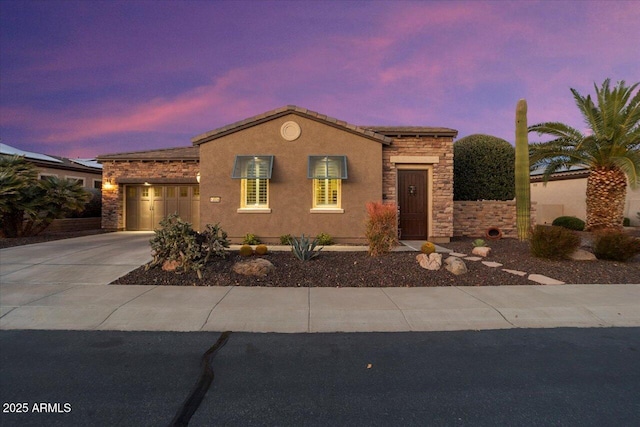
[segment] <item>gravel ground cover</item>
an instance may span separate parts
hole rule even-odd
[[[487,267],[479,261],[465,261],[469,272],[458,277],[443,268],[438,271],[429,271],[421,268],[415,259],[417,252],[394,252],[378,257],[371,257],[365,252],[323,252],[315,259],[305,262],[298,261],[290,252],[270,252],[262,257],[274,264],[276,270],[263,278],[244,276],[232,272],[232,264],[248,258],[239,256],[237,252],[233,252],[225,259],[216,259],[205,268],[203,280],[199,280],[195,273],[178,274],[157,268],[146,271],[141,267],[115,281],[114,284],[169,285],[180,286],[256,286],[279,287],[399,287],[529,285],[536,284],[526,278],[507,273],[501,269],[519,270],[532,274],[541,274],[571,284],[613,284],[640,283],[640,255],[626,263],[607,261],[553,261],[536,258],[530,255],[528,243],[509,238],[490,242],[492,251],[485,260],[501,263],[502,267],[495,268]],[[450,244],[441,245],[454,251],[471,255],[472,239],[454,239]]]

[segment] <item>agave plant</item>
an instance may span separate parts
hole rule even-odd
[[[307,261],[312,259],[318,256],[322,248],[315,250],[319,243],[317,238],[312,240],[311,240],[303,234],[300,239],[293,237],[290,239],[292,246],[292,251],[295,257],[302,261]]]

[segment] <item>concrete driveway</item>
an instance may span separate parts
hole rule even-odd
[[[57,241],[0,250],[0,329],[133,330],[184,331],[311,332],[372,332],[467,330],[514,328],[640,326],[640,285],[485,286],[481,287],[391,288],[286,288],[197,286],[189,287],[158,286],[144,283],[137,285],[106,285],[119,277],[149,261],[151,257],[149,243],[152,233],[120,232]]]

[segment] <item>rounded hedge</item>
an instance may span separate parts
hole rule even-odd
[[[577,217],[569,216],[561,216],[553,220],[552,225],[555,226],[560,226],[572,230],[579,231],[583,231],[585,227],[585,222]]]
[[[509,142],[494,136],[479,134],[473,134],[460,139],[454,143],[454,200],[468,201],[483,200],[513,200],[515,196],[515,149]]]

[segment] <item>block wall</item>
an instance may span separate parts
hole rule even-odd
[[[454,236],[459,237],[484,237],[487,229],[491,227],[498,227],[502,232],[503,237],[512,238],[517,238],[516,217],[516,209],[515,200],[511,201],[454,201]],[[534,226],[536,221],[536,204],[532,202],[531,211],[531,225]]]

